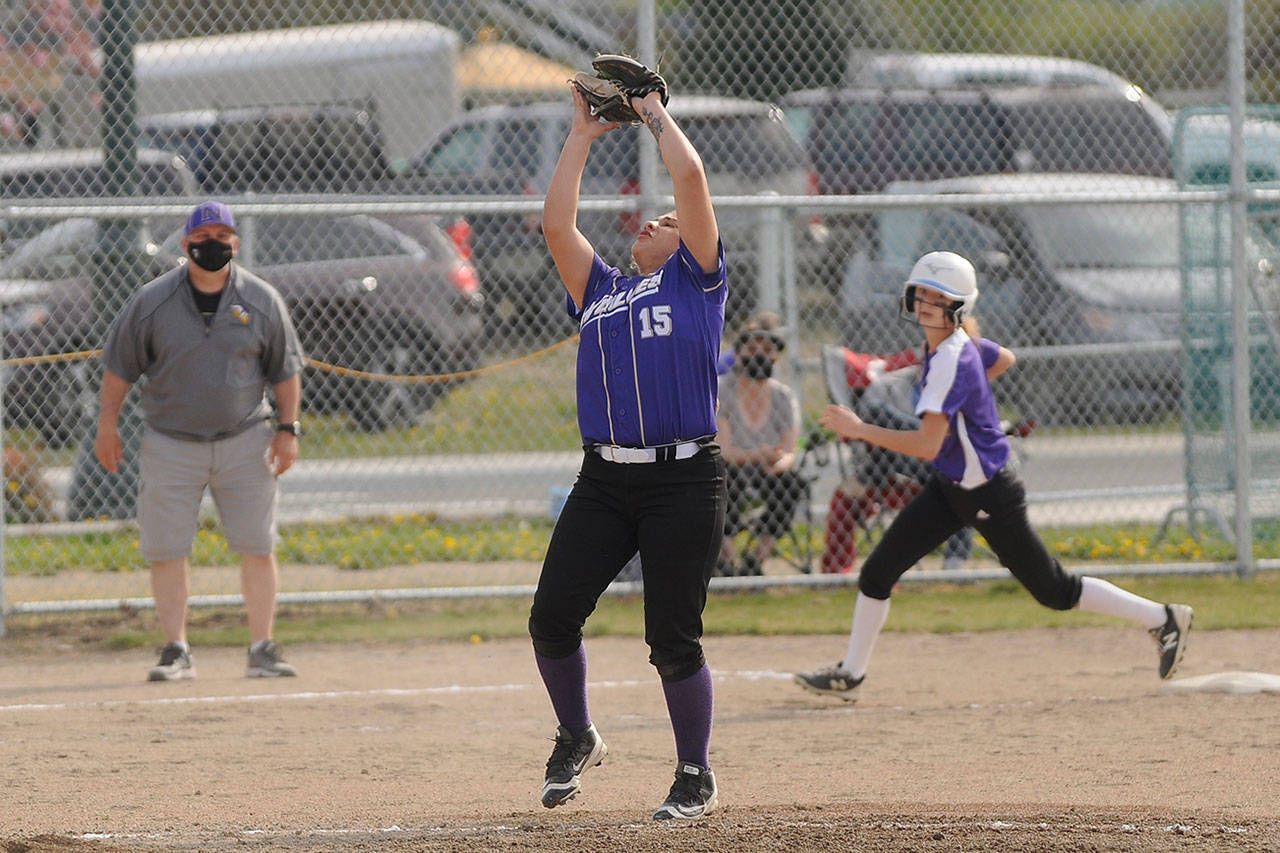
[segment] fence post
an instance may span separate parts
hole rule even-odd
[[[1251,416],[1250,387],[1249,284],[1245,240],[1247,225],[1247,182],[1243,136],[1244,126],[1244,0],[1230,0],[1228,14],[1228,77],[1230,133],[1230,215],[1232,318],[1232,423],[1234,454],[1234,499],[1237,572],[1242,576],[1250,576],[1254,568],[1252,518],[1250,509],[1251,489]]]
[[[642,223],[658,215],[656,194],[659,155],[657,143],[646,127],[639,135],[639,175],[641,191],[640,216]],[[650,68],[658,68],[656,49],[656,0],[639,0],[636,11],[637,47],[640,59]]]
[[[134,0],[105,0],[103,7],[101,38],[103,69],[101,77],[104,195],[109,198],[137,197],[139,188],[136,114],[137,110],[133,52],[136,40]],[[130,290],[137,285],[139,222],[112,218],[103,223],[99,231],[98,254],[94,278],[98,333],[103,331]]]
[[[757,245],[757,299],[756,310],[780,313],[781,304],[782,256],[782,233],[785,223],[782,207],[775,205],[760,208],[759,219],[759,239]],[[776,191],[764,191],[761,196],[778,196]]]
[[[136,0],[104,0],[100,41],[104,65],[101,77],[104,197],[117,199],[139,196],[139,180],[134,63]],[[92,450],[96,407],[88,402],[79,413],[75,432],[81,435],[68,502],[68,518],[132,517],[136,476],[136,450],[141,437],[132,393],[121,412],[120,433],[125,444],[126,463],[115,476],[107,473],[97,462]],[[92,334],[95,345],[103,340],[110,323],[131,292],[147,278],[142,258],[141,222],[135,219],[110,218],[100,221],[93,267],[94,324]],[[97,386],[102,369],[96,365],[85,373],[90,388]]]

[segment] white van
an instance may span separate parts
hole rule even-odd
[[[138,112],[140,116],[204,109],[345,102],[369,103],[382,134],[385,153],[393,166],[417,152],[461,109],[457,72],[461,41],[454,31],[427,21],[392,20],[308,27],[139,43],[135,49]]]

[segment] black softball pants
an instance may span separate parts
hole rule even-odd
[[[642,565],[646,641],[650,648],[650,661],[664,681],[680,681],[696,673],[706,663],[700,642],[707,587],[720,549],[725,510],[725,466],[718,446],[710,442],[692,457],[683,460],[637,464],[611,463],[589,450],[552,534],[531,610],[529,629],[535,650],[545,657],[562,658],[575,652],[582,642],[582,628],[600,596],[638,549]]]
[[[737,466],[729,465],[727,469],[727,492],[728,498],[724,533],[728,536],[736,534],[742,527],[741,516],[745,500],[752,495],[758,496],[764,503],[765,510],[760,522],[760,533],[780,538],[786,534],[791,527],[797,507],[805,495],[806,485],[798,473],[792,470],[776,474],[767,473],[756,465]]]
[[[971,525],[984,537],[998,559],[1042,605],[1057,610],[1071,609],[1079,602],[1081,579],[1063,569],[1028,522],[1024,486],[1011,471],[1002,470],[986,483],[973,489],[964,489],[933,474],[919,495],[899,513],[863,565],[859,578],[859,590],[869,597],[884,600],[889,598],[894,584],[908,569],[966,525]]]

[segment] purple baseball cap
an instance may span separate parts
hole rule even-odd
[[[190,215],[187,221],[184,234],[188,235],[198,228],[210,224],[220,224],[235,230],[236,228],[233,216],[229,207],[224,203],[216,201],[207,201],[197,206]]]

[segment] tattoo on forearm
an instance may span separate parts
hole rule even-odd
[[[646,125],[648,126],[656,140],[660,142],[664,127],[660,116],[648,109],[641,110],[641,116]]]

